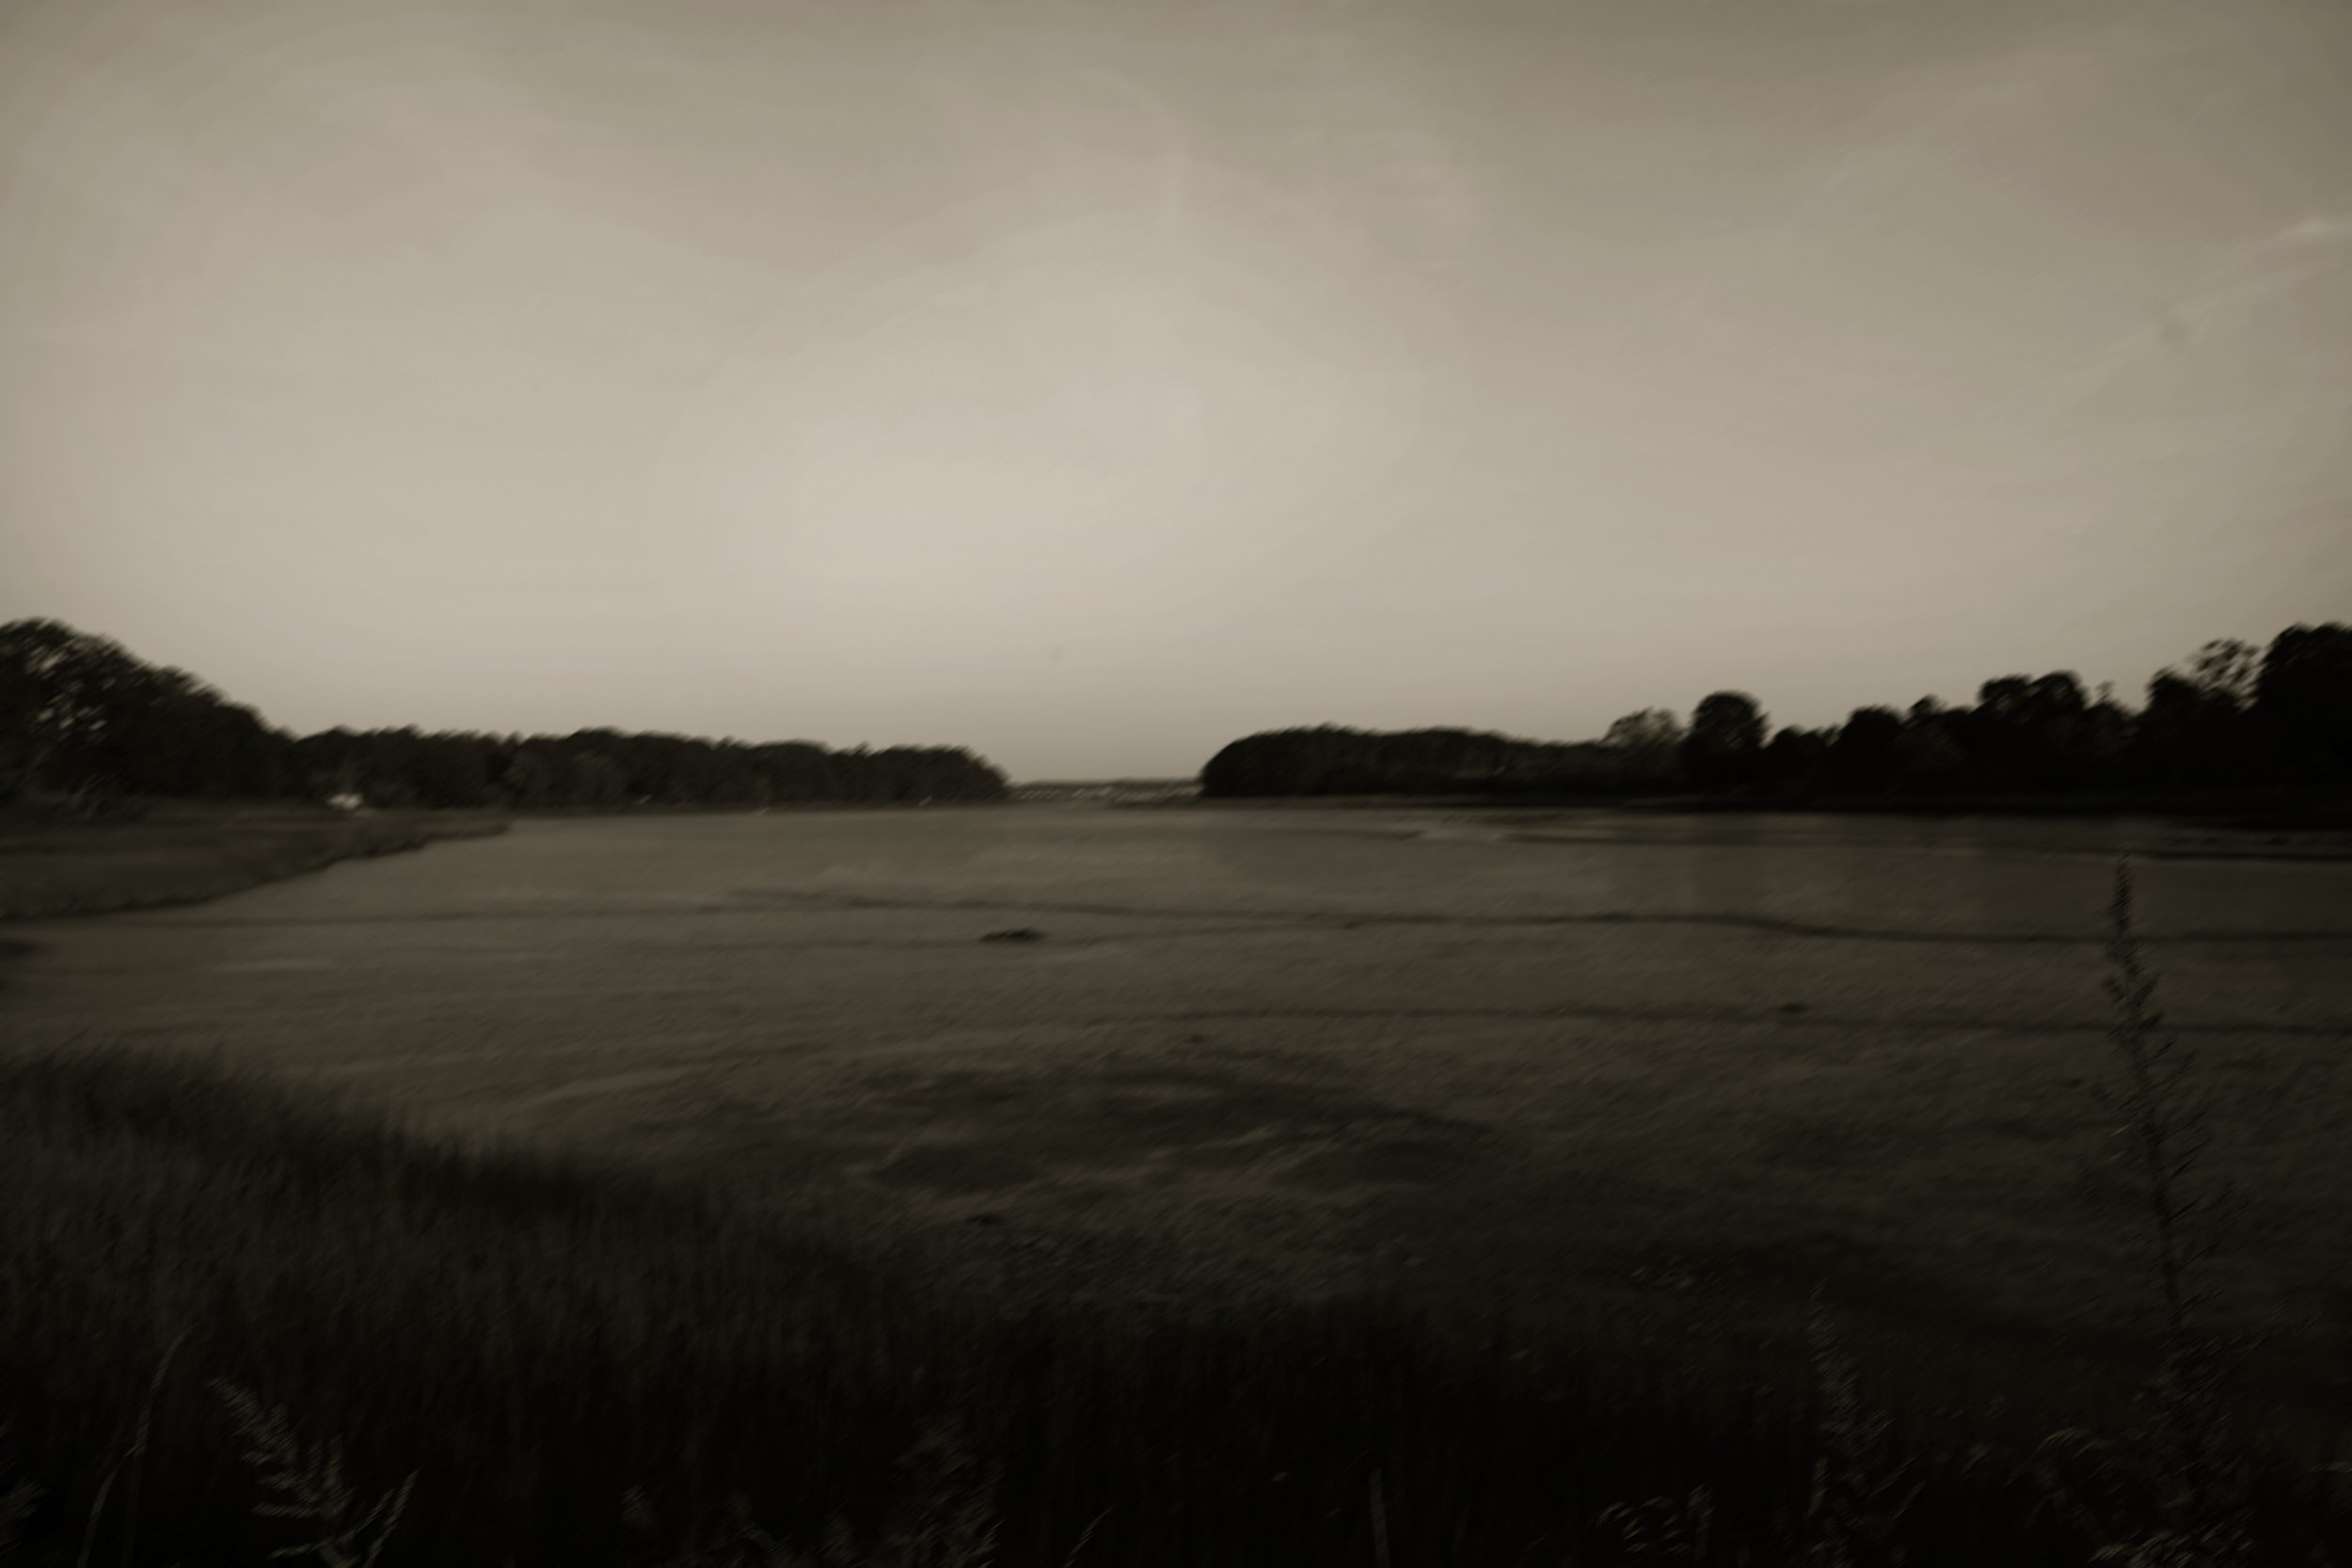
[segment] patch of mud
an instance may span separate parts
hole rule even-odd
[[[986,1143],[942,1143],[922,1145],[906,1150],[866,1173],[871,1179],[895,1186],[917,1186],[942,1193],[993,1193],[1035,1182],[1045,1174],[1039,1164],[1014,1152]]]
[[[1204,1141],[1163,1151],[1164,1174],[1242,1171],[1280,1158],[1293,1151],[1273,1128],[1261,1128],[1237,1137]]]
[[[1357,1147],[1343,1147],[1311,1155],[1285,1169],[1278,1179],[1283,1183],[1326,1192],[1352,1190],[1367,1186],[1433,1185],[1459,1180],[1480,1159],[1486,1139],[1474,1132],[1383,1138]]]
[[[2080,1130],[2075,1123],[2058,1119],[2010,1116],[1979,1118],[1971,1124],[1971,1132],[1981,1135],[2015,1141],[2037,1143],[2048,1143],[2074,1137]]]
[[[1866,1122],[1804,1117],[1772,1129],[1756,1146],[1756,1154],[1780,1168],[1825,1174],[1884,1167],[1893,1163],[1933,1158],[1942,1152],[1943,1140],[1925,1128],[1907,1128],[1899,1135],[1885,1127]]]
[[[628,1070],[575,1081],[529,1098],[518,1104],[519,1109],[609,1094],[622,1094],[670,1083],[688,1075],[691,1069],[681,1068],[661,1068]]]
[[[628,1147],[658,1167],[686,1170],[741,1193],[764,1198],[810,1187],[851,1180],[856,1170],[874,1160],[879,1150],[866,1140],[840,1137],[804,1128],[781,1129],[771,1126],[732,1130],[716,1139],[699,1118],[661,1116],[647,1118],[628,1133]],[[878,1192],[870,1182],[857,1181],[857,1188],[869,1199]]]
[[[1792,1236],[1780,1243],[1641,1249],[1623,1258],[1624,1276],[1630,1282],[1673,1292],[1728,1293],[1739,1295],[1805,1295],[1817,1285],[1867,1277],[1881,1281],[1894,1277],[1885,1262],[1861,1242],[1823,1232],[1814,1236]]]
[[[1230,1063],[1098,1058],[1063,1067],[1039,1063],[917,1068],[910,1064],[862,1074],[856,1095],[827,1118],[834,1132],[866,1138],[885,1161],[868,1173],[876,1181],[946,1194],[989,1192],[1047,1180],[1058,1188],[1105,1178],[1130,1198],[1211,1187],[1252,1191],[1277,1202],[1304,1203],[1398,1186],[1437,1187],[1471,1178],[1506,1142],[1488,1122],[1439,1115],[1391,1102],[1359,1086],[1333,1081],[1327,1063],[1320,1079]]]

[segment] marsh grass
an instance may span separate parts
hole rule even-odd
[[[42,1495],[40,1487],[29,1481],[18,1480],[0,1491],[0,1550],[9,1550],[19,1546],[22,1528],[32,1514]]]
[[[425,1564],[489,1568],[1279,1568],[1691,1563],[1761,1568],[2024,1568],[2105,1560],[2153,1568],[2352,1562],[2352,1536],[2313,1449],[2233,1412],[2247,1397],[2194,1331],[2204,1252],[2182,1164],[2197,1142],[2187,1065],[2161,1052],[2145,972],[2118,965],[2119,1111],[2148,1181],[2163,1360],[2133,1430],[2093,1441],[2120,1408],[2041,1362],[2039,1396],[2000,1416],[1989,1396],[2016,1378],[1916,1335],[1887,1346],[1820,1297],[1795,1342],[1597,1308],[1547,1323],[1431,1317],[1378,1296],[1254,1310],[1131,1313],[1073,1306],[993,1308],[859,1232],[854,1213],[787,1222],[738,1194],[542,1155],[448,1148],[207,1063],[100,1052],[0,1053],[0,1523],[28,1564]],[[2079,1428],[2037,1447],[2016,1433],[2076,1399]],[[2119,951],[2134,962],[2126,882],[2119,895]]]
[[[357,1498],[344,1474],[342,1446],[333,1439],[306,1441],[295,1433],[292,1417],[285,1409],[265,1407],[252,1393],[223,1379],[213,1384],[247,1447],[245,1457],[270,1499],[254,1504],[255,1516],[294,1521],[315,1532],[315,1540],[273,1548],[272,1558],[312,1557],[325,1568],[372,1568],[402,1515],[418,1477],[415,1471],[355,1518]]]
[[[2109,913],[2106,990],[2113,1008],[2109,1035],[2121,1070],[2116,1087],[2091,1086],[2100,1105],[2117,1118],[2117,1132],[2146,1208],[2149,1273],[2159,1327],[2159,1354],[2134,1422],[2118,1437],[2069,1427],[2044,1440],[2042,1473],[2050,1490],[2101,1543],[2094,1560],[2139,1568],[2255,1568],[2265,1560],[2255,1530],[2262,1505],[2258,1477],[2235,1426],[2227,1391],[2255,1334],[2233,1342],[2204,1321],[2222,1294],[2210,1265],[2226,1250],[2243,1206],[2230,1183],[2201,1174],[2211,1139],[2210,1101],[2196,1072],[2196,1057],[2167,1029],[2133,923],[2133,870],[2125,859],[2118,863]]]
[[[503,818],[489,813],[388,813],[349,816],[330,810],[279,802],[243,805],[159,801],[126,818],[85,821],[15,808],[0,809],[0,921],[102,912],[197,902],[314,870],[346,860],[414,850],[442,839],[489,836],[506,830]]]

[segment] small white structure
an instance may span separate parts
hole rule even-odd
[[[356,791],[346,790],[327,796],[326,803],[336,809],[349,813],[362,810],[366,803],[363,796]]]

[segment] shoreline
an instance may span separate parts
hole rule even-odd
[[[193,905],[326,868],[343,861],[416,850],[445,840],[497,836],[511,826],[503,814],[406,812],[348,816],[329,809],[281,804],[205,806],[171,801],[135,820],[80,824],[0,815],[0,924]],[[0,960],[26,946],[0,937]]]
[[[1400,810],[1588,810],[1656,815],[2046,818],[2063,820],[2150,819],[2245,832],[2338,832],[2352,836],[2352,800],[2334,796],[2281,798],[2252,796],[2177,797],[2106,795],[1868,796],[1748,797],[1689,795],[1602,796],[1538,793],[1396,794],[1205,796],[1176,801],[1110,802],[1118,809],[1172,809],[1189,806],[1267,809]]]

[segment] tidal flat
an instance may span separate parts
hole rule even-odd
[[[2138,927],[2167,1009],[2214,1098],[2210,1164],[2243,1194],[2216,1313],[2280,1330],[2265,1355],[2300,1398],[2341,1403],[2352,1331],[2352,1180],[2341,1152],[2352,1025],[2352,862],[2342,835],[2242,833],[2147,820],[1962,819],[1035,805],[940,811],[518,821],[507,834],[326,871],[195,906],[7,926],[24,949],[0,974],[0,1024],[24,1046],[77,1040],[219,1057],[443,1136],[608,1156],[805,1210],[1012,1298],[1150,1303],[1310,1299],[1376,1289],[1442,1312],[1615,1303],[1793,1325],[1814,1288],[1889,1325],[1993,1345],[2124,1345],[2148,1303],[2144,1204],[2093,1087],[2113,1078],[2102,942],[2117,854],[2139,860]]]

